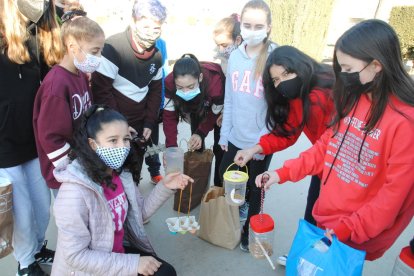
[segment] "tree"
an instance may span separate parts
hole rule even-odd
[[[391,11],[389,22],[390,24],[395,30],[399,38],[401,45],[401,49],[404,60],[414,60],[414,6],[402,6],[400,7],[393,7]]]
[[[334,0],[266,0],[272,11],[272,30],[271,39],[281,45],[289,45],[294,46],[311,56],[317,60],[321,60],[324,47],[325,47],[328,28],[330,23]]]

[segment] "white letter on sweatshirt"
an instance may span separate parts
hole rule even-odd
[[[250,88],[250,75],[251,71],[244,71],[244,74],[242,82],[240,88],[239,92],[244,92],[251,93]]]
[[[257,81],[254,95],[255,96],[258,98],[262,98],[263,96],[263,92],[264,90],[262,82],[262,77],[259,77]]]

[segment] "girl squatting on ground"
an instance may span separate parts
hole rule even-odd
[[[339,239],[352,247],[366,251],[366,260],[373,260],[380,258],[395,241],[412,219],[414,212],[414,145],[409,137],[414,136],[414,83],[403,68],[399,41],[395,32],[387,23],[377,20],[367,20],[356,25],[343,34],[336,43],[334,55],[334,71],[337,79],[333,91],[336,113],[332,125],[310,149],[300,154],[299,158],[287,161],[281,169],[268,172],[271,176],[265,188],[275,183],[284,183],[288,181],[297,181],[308,175],[322,174],[320,195],[313,209],[313,216],[319,226],[327,230],[327,235],[335,234]],[[262,175],[258,175],[256,181],[257,186],[261,186]]]
[[[84,113],[79,127],[74,136],[73,155],[70,162],[61,162],[54,172],[56,179],[62,183],[54,205],[54,212],[58,233],[56,255],[51,274],[56,276],[84,273],[98,275],[176,275],[174,268],[168,263],[157,257],[144,229],[143,221],[149,218],[178,189],[183,189],[192,179],[179,173],[168,174],[151,192],[145,199],[138,189],[143,157],[141,147],[131,143],[131,133],[126,118],[116,111],[104,106],[94,105]]]

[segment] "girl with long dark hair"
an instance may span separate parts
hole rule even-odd
[[[333,106],[332,89],[334,81],[333,71],[330,66],[318,63],[313,59],[296,48],[289,46],[282,46],[275,49],[268,57],[263,75],[263,82],[265,90],[265,97],[267,105],[266,124],[270,133],[261,137],[258,144],[248,149],[238,151],[234,160],[239,166],[243,166],[252,159],[255,154],[271,154],[286,149],[295,143],[303,131],[313,145],[325,131],[332,119]],[[311,181],[305,214],[305,219],[312,224],[316,224],[312,214],[312,208],[319,194],[320,180],[321,175],[313,175]]]
[[[177,189],[183,189],[192,179],[179,173],[168,174],[144,199],[138,188],[143,157],[142,145],[131,143],[131,135],[127,120],[122,114],[106,106],[92,105],[82,116],[82,121],[74,136],[73,151],[70,162],[61,162],[54,172],[56,179],[62,183],[54,205],[54,212],[58,233],[56,255],[52,270],[52,275],[69,275],[73,272],[100,275],[176,275],[174,268],[168,263],[157,257],[145,232],[143,224]]]
[[[208,62],[199,62],[197,58],[191,54],[184,54],[174,65],[173,72],[168,75],[165,80],[166,94],[163,116],[163,127],[166,138],[166,147],[170,147],[177,146],[177,125],[180,118],[190,123],[192,135],[188,142],[190,150],[204,150],[204,140],[210,131],[215,130],[214,140],[213,150],[216,160],[214,182],[215,186],[222,186],[219,169],[223,152],[218,143],[220,129],[216,123],[218,118],[222,112],[224,99],[224,87],[225,77],[219,64]]]
[[[366,20],[356,25],[344,33],[338,40],[335,46],[333,67],[336,77],[333,93],[336,112],[332,125],[310,149],[302,153],[297,159],[286,161],[283,167],[275,171],[269,171],[270,178],[266,184],[266,188],[275,183],[283,183],[287,181],[297,181],[308,175],[322,174],[320,194],[313,209],[313,215],[318,225],[327,230],[327,236],[334,234],[342,241],[352,247],[366,251],[366,260],[374,260],[381,257],[391,246],[410,222],[414,214],[414,145],[411,138],[414,134],[414,82],[404,69],[398,37],[390,25],[380,20]],[[256,184],[261,186],[262,174],[256,178]]]

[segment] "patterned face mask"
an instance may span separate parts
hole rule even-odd
[[[137,41],[140,46],[145,49],[148,49],[155,45],[157,39],[161,36],[161,32],[154,32],[150,34],[149,33],[145,33],[141,31],[137,28],[135,28],[134,33]]]
[[[101,147],[97,145],[96,153],[107,166],[113,169],[117,169],[121,168],[125,161],[130,151],[130,147],[119,147],[115,148],[105,147]]]
[[[222,50],[219,50],[218,48],[215,58],[223,58],[227,60],[229,59],[230,55],[238,46],[234,44],[228,46]]]
[[[74,57],[74,64],[76,68],[82,72],[87,73],[91,73],[95,72],[98,68],[100,64],[101,60],[101,57],[95,56],[91,54],[87,53],[86,53],[81,49],[82,52],[85,56],[86,57],[84,61],[81,62],[77,60],[75,56]]]

